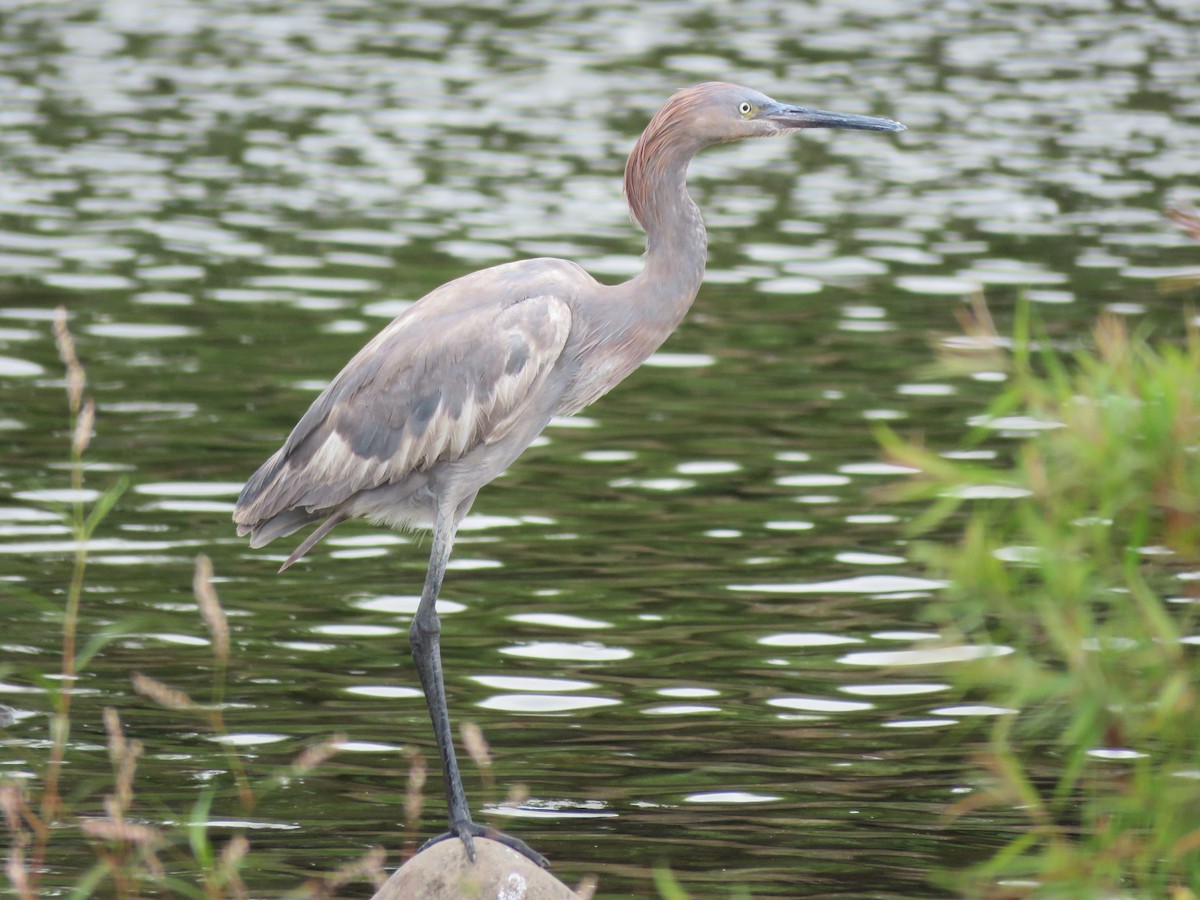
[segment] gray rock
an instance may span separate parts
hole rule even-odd
[[[550,873],[508,847],[493,840],[476,837],[474,841],[477,861],[470,863],[461,841],[454,839],[441,841],[422,851],[401,866],[374,896],[372,900],[580,900],[579,896]]]

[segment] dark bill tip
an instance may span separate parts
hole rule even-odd
[[[903,124],[889,119],[869,116],[839,113],[823,110],[780,104],[779,106],[766,112],[766,117],[783,128],[825,128],[889,132],[899,132],[907,130]]]

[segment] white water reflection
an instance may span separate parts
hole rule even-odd
[[[338,645],[333,643],[312,641],[280,641],[279,646],[284,648],[307,653],[316,653],[333,651],[337,649]]]
[[[594,682],[575,679],[517,676],[481,676],[470,676],[472,680],[486,687],[504,691],[526,691],[534,693],[546,693],[565,692],[589,689],[596,686]]]
[[[645,715],[666,716],[676,716],[719,713],[721,708],[715,706],[698,704],[672,704],[644,708],[640,711]]]
[[[360,753],[399,753],[403,748],[398,745],[380,742],[346,740],[335,742],[332,746],[341,752]]]
[[[1087,755],[1093,758],[1097,759],[1113,761],[1122,761],[1139,759],[1149,757],[1147,753],[1126,748],[1094,748],[1087,751]]]
[[[854,695],[879,697],[898,696],[914,696],[931,693],[936,693],[952,689],[950,684],[937,682],[919,683],[899,683],[844,685],[839,687],[840,691]]]
[[[874,708],[874,704],[867,702],[836,700],[823,698],[801,697],[782,697],[769,699],[767,703],[771,706],[791,710],[822,713],[839,713],[863,711]]]
[[[73,540],[0,543],[0,554],[35,555],[44,555],[74,553],[81,547],[89,554],[107,555],[117,553],[126,554],[131,562],[151,563],[156,560],[162,562],[165,558],[154,555],[159,551],[201,547],[206,546],[208,542],[203,540],[158,541],[144,540],[130,540],[118,538],[93,538],[81,543]],[[102,562],[102,557],[93,561]]]
[[[873,639],[912,642],[938,640],[939,633],[928,631],[904,630],[886,630],[874,632],[870,635]]]
[[[265,732],[247,732],[245,733],[237,733],[210,735],[207,739],[216,743],[239,747],[261,746],[280,742],[289,739],[289,735]]]
[[[523,645],[499,648],[501,653],[513,656],[578,663],[612,662],[628,659],[633,655],[633,651],[619,647],[610,647],[594,642],[571,643],[561,642],[537,642]]]
[[[870,553],[858,551],[846,551],[835,555],[835,561],[853,565],[894,565],[906,563],[908,561],[903,557],[887,554]]]
[[[738,463],[730,461],[715,461],[701,461],[683,462],[676,465],[676,471],[684,475],[715,475],[728,474],[740,471],[741,467]]]
[[[144,482],[133,486],[133,492],[155,496],[205,497],[226,496],[237,496],[243,486],[240,482]]]
[[[88,488],[79,489],[61,488],[48,488],[44,489],[23,491],[16,492],[12,495],[15,499],[53,504],[93,503],[100,495],[99,491]]]
[[[535,625],[553,628],[578,629],[592,630],[609,628],[613,627],[613,623],[600,620],[592,619],[560,613],[520,613],[508,616],[509,620],[517,623]]]
[[[967,716],[981,717],[1014,714],[1019,710],[1011,708],[982,704],[964,704],[937,708],[930,710],[931,715],[960,717]]]
[[[931,295],[968,296],[980,291],[981,287],[978,281],[952,276],[918,275],[898,276],[894,282],[897,288],[913,293]]]
[[[402,615],[415,615],[421,598],[417,595],[383,595],[354,601],[352,605],[358,609]],[[436,602],[436,611],[438,615],[451,614],[463,611],[467,607],[459,602],[439,597]]]
[[[71,533],[71,529],[67,526],[62,524],[41,524],[37,525],[0,525],[0,538],[27,537],[50,536],[57,536]]]
[[[1000,416],[978,415],[968,418],[967,424],[973,427],[984,427],[1004,432],[1035,432],[1065,427],[1064,423],[1053,420],[1039,419],[1031,416],[1017,415]]]
[[[485,804],[484,808],[487,814],[517,818],[534,819],[603,818],[616,818],[618,813],[609,809],[605,802],[597,800],[552,800],[536,798],[528,798],[519,806],[504,804]]]
[[[591,462],[599,462],[603,463],[614,462],[622,462],[632,460],[636,458],[636,453],[630,451],[616,450],[593,450],[584,452],[580,456],[581,459]]]
[[[497,710],[513,713],[542,714],[559,714],[616,705],[620,702],[614,699],[573,694],[565,696],[561,694],[547,694],[522,693],[495,695],[477,703],[480,708]]]
[[[685,353],[658,351],[650,356],[642,365],[646,366],[664,368],[695,368],[711,366],[717,362],[716,358],[708,354],[698,353]],[[638,270],[640,271],[641,265],[639,261]]]
[[[758,639],[759,645],[774,647],[818,647],[862,643],[861,639],[843,635],[816,633],[795,632],[770,635]]]
[[[1029,496],[1033,493],[1028,489],[1012,485],[992,484],[980,484],[976,485],[966,485],[941,492],[943,496],[967,500],[1008,499],[1018,499]]]
[[[202,820],[201,824],[207,829],[223,829],[238,830],[242,829],[276,831],[298,831],[302,829],[301,825],[288,822],[271,822],[259,820],[216,818]],[[166,818],[164,825],[175,827],[192,826],[197,823],[191,821],[185,822],[173,821]]]
[[[695,803],[736,804],[749,804],[771,802],[783,799],[780,795],[756,793],[747,791],[716,791],[695,793],[684,797],[684,802]]]
[[[89,291],[116,291],[132,288],[135,283],[125,276],[97,273],[47,273],[40,276],[40,280],[49,286],[68,290]]]
[[[132,635],[128,636],[127,641],[157,641],[169,644],[184,646],[208,646],[210,642],[206,639],[188,634],[180,634],[165,632]]]
[[[147,511],[153,511],[157,510],[182,513],[198,513],[230,515],[235,507],[233,502],[189,500],[161,500],[146,504],[141,508]]]
[[[0,377],[16,377],[23,378],[40,376],[45,371],[41,365],[30,361],[0,355]]]
[[[96,337],[139,340],[162,340],[192,336],[198,333],[197,329],[186,326],[145,323],[103,323],[86,326],[85,332]]]
[[[839,474],[828,474],[814,473],[812,474],[799,474],[784,476],[776,479],[776,483],[785,487],[821,487],[842,486],[850,483],[851,479],[845,475]]]
[[[310,231],[302,232],[299,237],[318,243],[384,248],[394,248],[403,246],[409,242],[409,237],[394,231],[387,231],[362,228],[342,228],[319,231]]]
[[[861,594],[887,594],[903,592],[936,590],[947,586],[947,582],[901,575],[865,575],[850,578],[819,582],[776,584],[735,584],[727,586],[729,590],[773,594],[844,593]]]
[[[982,646],[966,645],[887,651],[867,651],[850,653],[838,658],[837,662],[848,665],[878,667],[938,665],[970,661],[1008,655],[1014,652],[1012,647],[1001,645],[988,645]]]
[[[764,523],[764,528],[775,531],[807,531],[816,527],[814,522],[803,520],[772,520]]]
[[[41,509],[12,506],[0,506],[0,521],[19,522],[62,522],[62,517],[56,513]]]
[[[696,482],[690,479],[667,477],[658,478],[623,478],[615,479],[608,483],[615,488],[640,488],[646,490],[668,492],[687,490],[696,486]]]
[[[411,687],[396,685],[355,685],[344,688],[346,693],[382,699],[409,699],[424,698],[421,690]]]

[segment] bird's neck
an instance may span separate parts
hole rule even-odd
[[[644,271],[633,279],[644,302],[655,305],[672,327],[680,321],[694,299],[702,282],[707,255],[707,237],[700,211],[687,192],[685,178],[692,152],[672,150],[639,154],[636,149],[626,172],[625,188],[631,211],[646,232],[647,244]]]
[[[570,415],[587,405],[625,378],[659,347],[675,329],[691,305],[702,282],[706,257],[706,235],[699,210],[687,194],[685,183],[687,163],[692,154],[668,155],[644,152],[648,129],[635,149],[626,170],[625,188],[631,211],[647,232],[647,249],[643,271],[630,280],[614,286],[603,286],[576,299],[576,307],[582,309],[579,344],[590,355],[575,377],[558,410],[560,415]]]

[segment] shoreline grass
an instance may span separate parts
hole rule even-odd
[[[1200,602],[1200,328],[1189,326],[1182,341],[1131,334],[1117,315],[1101,316],[1087,348],[1065,355],[1034,330],[1027,310],[1021,310],[1011,344],[988,332],[988,317],[974,316],[977,343],[993,368],[1002,346],[1009,379],[984,422],[1015,416],[1039,425],[1014,449],[1011,462],[997,467],[964,464],[883,430],[880,439],[890,458],[920,472],[890,493],[893,499],[927,504],[914,529],[921,534],[959,513],[965,520],[956,543],[926,541],[917,552],[928,570],[950,586],[925,612],[949,641],[1008,646],[1012,653],[991,656],[959,670],[957,688],[1015,712],[995,717],[987,745],[976,766],[974,790],[946,812],[951,818],[1003,812],[1023,817],[1025,826],[989,858],[966,872],[945,873],[942,883],[975,897],[1098,897],[1124,895],[1189,898],[1200,879],[1200,658],[1195,647]]]

